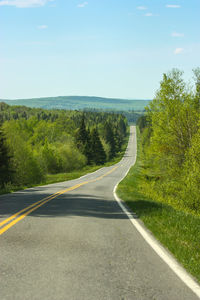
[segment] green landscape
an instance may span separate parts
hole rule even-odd
[[[144,1],[34,0],[0,0],[0,25],[1,29],[0,62],[1,67],[0,80],[0,201],[0,300],[104,300],[200,300],[200,33],[200,0]]]
[[[169,249],[188,271],[200,281],[200,274],[199,270],[200,254],[199,242],[200,238],[200,113],[200,69],[194,70],[195,82],[195,89],[189,89],[181,71],[175,69],[168,73],[164,74],[155,98],[151,102],[139,104],[131,102],[135,110],[129,113],[138,112],[137,120],[138,149],[137,162],[131,169],[128,175],[119,185],[118,194],[143,221],[144,223],[165,246]],[[26,105],[28,100],[13,100],[11,106],[1,101],[0,106],[0,119],[1,123],[0,138],[0,176],[1,193],[6,193],[31,186],[45,184],[73,179],[102,167],[111,165],[119,161],[123,157],[127,144],[129,127],[128,121],[123,112],[103,112],[105,102],[101,107],[101,111],[95,109],[100,107],[99,101],[95,108],[95,101],[91,97],[91,110],[65,110],[66,101],[58,100],[47,99],[29,100],[30,104]],[[116,109],[116,100],[110,100],[109,109]],[[148,105],[144,113],[144,104]],[[81,97],[79,104],[85,97]],[[41,106],[49,108],[45,109]]]
[[[122,99],[108,98],[98,97],[76,96],[64,96],[60,97],[52,97],[27,99],[7,100],[0,100],[0,101],[8,104],[16,106],[16,105],[25,106],[33,108],[54,109],[76,110],[100,112],[109,112],[113,113],[122,114],[126,117],[129,123],[136,124],[137,120],[145,111],[145,107],[149,104],[151,100],[132,100]]]
[[[139,112],[144,111],[145,106],[149,103],[150,100],[132,100],[122,99],[108,98],[98,97],[76,96],[61,96],[59,97],[46,97],[42,98],[24,99],[9,100],[1,99],[0,100],[8,104],[13,105],[24,105],[30,107],[35,107],[47,109],[62,109],[71,110],[96,109],[100,110],[131,111],[137,111]]]
[[[0,160],[1,164],[0,169],[0,184],[2,192],[23,188],[37,184],[45,184],[74,178],[95,170],[102,165],[116,162],[121,158],[126,147],[128,135],[127,127],[128,125],[126,118],[121,114],[101,112],[90,112],[59,110],[46,110],[39,108],[31,108],[24,106],[10,106],[2,101],[0,104],[0,119],[1,123],[0,138],[1,155]]]

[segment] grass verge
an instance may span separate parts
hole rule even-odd
[[[32,187],[37,186],[45,185],[55,183],[71,180],[72,180],[93,172],[103,167],[108,167],[117,163],[121,160],[124,154],[128,144],[129,136],[130,135],[127,135],[122,146],[122,150],[111,160],[102,165],[88,165],[81,169],[72,171],[67,173],[47,174],[45,180],[39,184],[32,184],[24,186],[16,186],[12,184],[7,184],[5,188],[4,189],[0,189],[0,195],[5,194],[11,193],[16,191],[21,190]]]
[[[200,282],[200,217],[178,210],[177,210],[166,204],[154,201],[146,196],[142,193],[141,184],[143,180],[142,173],[142,168],[141,149],[139,131],[138,134],[138,154],[136,163],[130,170],[128,174],[125,178],[119,185],[117,191],[118,196],[125,201],[132,210],[143,221],[145,225],[154,235],[176,258],[185,268],[189,272]]]

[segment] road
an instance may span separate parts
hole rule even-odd
[[[125,213],[121,209],[114,197],[113,192],[114,187],[117,183],[126,173],[136,156],[135,130],[132,126],[129,144],[125,155],[122,161],[114,166],[104,168],[75,180],[33,188],[0,197],[0,300],[42,299],[49,300],[99,300],[125,300],[129,299],[142,300],[156,300],[160,299],[181,300],[199,299],[177,276],[146,242],[132,224]]]

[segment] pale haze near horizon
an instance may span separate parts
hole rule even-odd
[[[8,99],[77,95],[135,99],[152,99],[162,78],[162,74],[169,71],[173,68],[178,68],[184,71],[185,79],[192,80],[192,69],[200,66],[200,0],[194,0],[163,0],[159,1],[155,0],[134,1],[110,0],[92,1],[58,0],[0,0],[0,65],[1,69],[0,76],[1,85],[0,92],[0,98]]]

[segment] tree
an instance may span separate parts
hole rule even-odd
[[[188,150],[186,154],[186,159],[183,167],[182,178],[182,184],[181,195],[180,199],[184,199],[184,206],[196,211],[196,212],[200,211],[200,195],[199,191],[200,185],[200,120],[199,122],[199,128],[197,132],[193,137],[192,140],[192,144],[190,148]]]
[[[195,102],[195,107],[199,112],[200,108],[200,68],[197,68],[193,70],[193,72],[195,76],[195,80],[196,90],[194,102]]]
[[[137,121],[137,126],[139,127],[140,131],[140,132],[144,132],[143,131],[147,126],[147,116],[145,115],[143,115],[139,117]]]
[[[8,148],[6,144],[6,139],[3,132],[1,126],[0,129],[0,187],[3,187],[6,183],[11,181],[13,171],[12,173],[12,171],[10,165],[10,157],[8,152],[9,152]]]
[[[86,129],[85,120],[85,118],[83,114],[81,121],[80,126],[76,133],[76,143],[77,147],[81,152],[81,153],[85,155],[87,159],[87,163],[90,164],[91,164],[92,160],[91,143],[90,135],[90,131]]]
[[[81,169],[84,165],[95,163],[99,164],[105,162],[105,150],[107,158],[113,157],[121,144],[122,136],[125,132],[126,121],[124,116],[117,114],[113,114],[102,112],[88,112],[57,110],[49,110],[38,108],[30,108],[23,106],[10,106],[0,102],[0,118],[3,124],[2,128],[6,137],[6,143],[2,143],[7,145],[11,156],[9,164],[15,172],[12,176],[12,182],[16,185],[27,185],[42,182],[45,178],[47,173],[52,173],[69,172],[76,169]],[[107,122],[109,127],[107,131],[107,143],[105,137],[105,125]],[[97,132],[91,129],[98,127]],[[8,160],[3,158],[4,164]]]
[[[163,74],[163,79],[160,85],[160,88],[156,95],[156,97],[150,105],[150,109],[148,112],[148,119],[151,119],[150,123],[152,124],[151,147],[151,151],[158,157],[160,157],[160,167],[164,163],[169,165],[169,169],[176,169],[176,166],[180,167],[184,161],[185,152],[191,145],[192,136],[197,130],[197,122],[195,110],[191,106],[192,95],[188,92],[185,84],[182,78],[182,72],[176,69],[168,74]]]
[[[196,71],[196,89],[195,93],[188,88],[182,77],[182,72],[175,69],[168,74],[164,74],[158,91],[155,98],[150,105],[147,111],[147,123],[142,135],[143,155],[145,162],[143,169],[143,173],[146,179],[144,187],[153,198],[170,203],[170,205],[185,207],[194,210],[200,209],[200,200],[198,195],[199,191],[199,180],[200,162],[199,158],[200,152],[200,145],[199,122],[200,118],[199,111],[200,71]]]
[[[80,124],[80,126],[77,132],[76,137],[76,142],[78,147],[81,148],[83,147],[86,142],[87,144],[88,137],[88,133],[86,129],[85,120],[85,118],[83,114]]]
[[[91,143],[93,156],[93,160],[97,165],[105,163],[106,159],[106,154],[104,150],[103,146],[101,142],[97,128],[95,128],[92,130],[91,137]]]
[[[116,152],[116,143],[115,141],[114,134],[111,124],[107,122],[105,125],[105,139],[106,143],[108,143],[110,145],[109,158],[113,158],[115,156]]]

